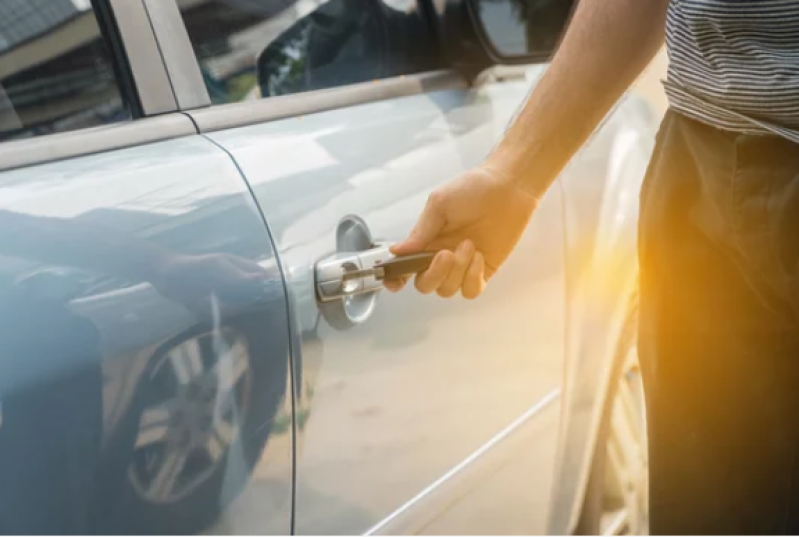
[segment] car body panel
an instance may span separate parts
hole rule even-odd
[[[618,358],[616,346],[637,296],[637,225],[640,188],[653,146],[656,123],[650,107],[633,94],[627,94],[607,118],[598,134],[589,140],[573,163],[573,173],[565,175],[561,183],[564,192],[566,228],[568,313],[563,399],[557,462],[547,526],[547,533],[564,534],[573,532],[577,523],[593,457],[593,453],[614,360]]]
[[[190,503],[161,532],[260,533],[465,534],[571,532],[579,513],[615,345],[635,284],[635,226],[638,190],[652,143],[653,124],[646,110],[632,99],[624,99],[550,189],[518,248],[478,302],[445,301],[408,290],[398,295],[380,294],[370,319],[344,330],[324,314],[315,292],[313,264],[335,253],[339,226],[345,216],[361,217],[376,241],[398,241],[408,233],[432,189],[483,160],[546,67],[492,68],[469,83],[448,69],[206,109],[210,101],[177,7],[203,0],[108,0],[111,12],[122,19],[118,27],[143,115],[160,115],[123,124],[0,144],[0,211],[60,220],[65,228],[102,230],[157,244],[179,254],[232,254],[260,264],[265,276],[261,290],[223,314],[212,304],[199,312],[164,296],[143,278],[122,277],[90,268],[103,248],[69,249],[75,263],[45,263],[41,228],[18,228],[31,257],[0,254],[0,282],[14,293],[1,318],[11,372],[0,384],[22,382],[46,401],[58,401],[60,385],[52,379],[75,372],[97,399],[81,398],[47,417],[21,421],[0,388],[0,463],[73,452],[70,443],[3,455],[3,438],[9,427],[41,435],[42,426],[88,423],[77,438],[89,454],[99,450],[96,486],[90,491],[93,511],[109,514],[92,523],[100,532],[130,532],[115,515],[126,499],[143,411],[157,368],[172,348],[211,335],[216,342],[229,329],[243,331],[268,369],[262,391],[279,397],[253,419],[266,443],[252,471],[241,464],[242,452],[232,454],[222,473],[219,501],[227,510],[206,525],[207,511]],[[21,360],[47,340],[58,344],[32,365]],[[85,374],[87,357],[100,365],[101,379]],[[31,504],[27,509],[50,514],[47,508]],[[250,484],[238,495],[242,479]]]
[[[515,83],[488,85],[477,90],[442,91],[206,134],[232,154],[250,184],[275,240],[295,311],[294,328],[303,338],[294,360],[302,367],[298,421],[303,426],[297,457],[296,532],[360,533],[374,528],[557,388],[562,370],[564,302],[561,201],[557,188],[548,195],[519,249],[479,302],[444,301],[410,292],[380,296],[372,318],[351,330],[339,331],[320,318],[313,286],[313,263],[335,252],[337,226],[344,216],[354,214],[364,219],[376,240],[397,241],[406,235],[433,188],[480,161],[506,124],[529,86],[523,79]],[[552,468],[552,460],[537,460],[542,472]]]
[[[55,425],[34,420],[58,416],[71,427],[101,435],[101,453],[88,472],[97,471],[91,490],[75,489],[74,495],[90,495],[79,499],[113,511],[119,502],[120,479],[127,479],[133,455],[131,428],[138,429],[139,403],[153,389],[147,380],[156,355],[173,342],[207,324],[212,334],[229,323],[255,320],[271,350],[254,358],[272,363],[285,373],[261,388],[286,392],[280,404],[284,422],[269,441],[261,457],[250,488],[267,488],[275,502],[257,508],[225,525],[215,526],[215,532],[289,532],[292,488],[292,446],[290,398],[287,393],[289,356],[285,290],[266,229],[246,186],[229,156],[198,135],[8,171],[0,173],[0,211],[41,219],[42,226],[22,222],[15,230],[26,252],[6,250],[0,261],[5,293],[13,293],[12,303],[41,314],[86,328],[87,339],[81,330],[66,331],[56,324],[14,317],[7,307],[3,313],[6,383],[13,385],[15,395],[3,394],[4,418],[0,431],[10,428],[47,440],[48,434],[37,430]],[[80,234],[89,229],[121,241],[141,239],[180,255],[234,254],[258,263],[264,268],[263,296],[249,298],[214,321],[211,309],[206,316],[161,295],[148,282],[92,268],[110,254],[101,245],[71,245],[68,233]],[[35,392],[45,385],[52,396],[75,382],[59,381],[97,368],[102,372],[102,400],[66,406],[59,411],[11,413],[5,403],[26,391]],[[64,263],[45,262],[57,254],[41,250],[53,240],[45,235],[52,221],[66,233]],[[19,453],[3,453],[4,442],[0,439],[0,457],[16,457],[16,465],[37,464],[39,460]],[[53,461],[74,446],[56,444],[48,446]],[[37,340],[49,340],[60,351],[38,351]],[[108,521],[92,521],[108,531],[129,531]],[[19,483],[19,490],[29,491],[43,483]],[[237,473],[234,454],[225,473]],[[21,367],[25,358],[38,360],[31,367]],[[9,526],[23,528],[31,521],[20,520]],[[102,410],[102,420],[89,420]],[[85,364],[96,355],[100,363]],[[82,445],[88,452],[99,446]],[[20,355],[7,354],[16,347]]]
[[[574,526],[587,476],[606,384],[603,372],[609,371],[614,347],[635,283],[634,239],[638,189],[655,130],[650,108],[625,97],[581,151],[548,195],[548,206],[562,204],[562,222],[555,226],[539,213],[532,225],[547,220],[537,229],[549,229],[553,237],[561,232],[564,272],[559,283],[567,297],[552,317],[564,316],[562,370],[557,394],[563,396],[534,420],[509,423],[453,467],[404,502],[369,530],[391,533],[422,531],[459,533],[468,519],[474,532],[492,532],[491,527],[509,528],[505,515],[513,509],[475,516],[468,501],[452,503],[452,498],[467,491],[473,497],[495,497],[498,489],[507,494],[496,502],[506,505],[550,505],[548,513],[516,522],[521,529],[544,528],[557,533],[570,531]],[[252,184],[268,221],[279,234],[299,227],[285,221],[298,213],[308,230],[315,230],[326,244],[308,248],[322,256],[332,253],[335,221],[344,213],[330,213],[330,208],[361,210],[355,195],[338,194],[331,180],[322,187],[309,182],[304,197],[323,197],[301,209],[285,209],[283,187],[264,187],[266,162],[253,154],[261,142],[257,136],[280,137],[269,125],[254,127],[259,123],[286,118],[290,109],[298,121],[315,121],[318,127],[337,116],[348,130],[356,123],[343,116],[365,109],[381,114],[388,102],[408,101],[404,90],[393,96],[390,90],[381,96],[364,85],[345,88],[256,101],[248,106],[218,107],[190,113],[201,130],[231,149]],[[316,254],[295,250],[292,241],[277,240],[279,252],[293,250],[284,266],[289,283],[299,383],[297,387],[300,441],[309,436],[302,431],[309,405],[315,411],[318,406],[307,402],[306,384],[313,384],[320,356],[331,354],[316,330],[324,324],[315,308],[308,266]],[[485,121],[494,125],[492,133],[469,147],[462,142],[467,138],[451,128],[451,136],[460,150],[470,147],[455,167],[443,156],[423,172],[440,174],[430,185],[477,162],[502,134],[510,114],[528,90],[510,88],[504,111]],[[503,477],[502,467],[536,465],[521,439],[554,415],[559,417],[546,434],[537,432],[536,451],[557,452],[557,464],[536,473],[541,479],[533,491],[516,475]],[[439,102],[441,95],[502,91],[503,81],[518,79],[519,67],[495,66],[472,80],[473,89],[450,87],[422,88],[425,98]],[[425,3],[439,38],[450,35],[460,21],[450,18],[460,0]],[[395,147],[367,145],[339,157],[342,149],[327,152],[344,164],[366,156],[376,161],[400,153]],[[374,165],[371,171],[357,167],[351,172],[358,183],[349,189],[381,198],[381,174]],[[528,278],[529,263],[512,261],[491,285]],[[411,214],[419,212],[424,195],[401,206]],[[527,85],[541,75],[546,66],[528,66]],[[297,511],[302,531],[304,509],[313,518],[314,508],[303,508],[301,494]],[[394,225],[387,221],[378,231],[400,229],[399,236],[411,223]],[[350,140],[357,136],[339,132],[325,136],[331,140]],[[476,116],[478,98],[459,107]],[[395,80],[373,82],[375,87],[399,88]],[[305,164],[324,161],[313,148]],[[439,105],[448,123],[454,116],[446,106]],[[370,521],[386,506],[360,517]],[[377,505],[377,498],[361,500],[361,505]],[[313,172],[303,171],[297,174],[304,182]],[[284,129],[292,122],[285,120],[274,123]],[[358,523],[345,522],[343,528],[358,528]],[[323,519],[337,511],[319,511]],[[511,276],[511,266],[525,267]],[[480,480],[504,485],[478,485]],[[319,170],[336,165],[327,161]],[[501,449],[485,449],[496,442]],[[390,234],[379,238],[398,239]],[[386,308],[378,305],[376,315]]]

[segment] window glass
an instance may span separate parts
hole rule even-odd
[[[100,125],[129,119],[131,114],[122,97],[114,72],[112,54],[103,37],[90,0],[0,0],[0,140],[22,138]]]
[[[226,103],[328,88],[437,68],[439,62],[426,23],[415,0],[179,0],[179,5],[213,103]]]
[[[478,12],[486,34],[500,55],[509,58],[534,54],[550,53],[556,46],[567,24],[575,4],[575,0],[477,0]]]

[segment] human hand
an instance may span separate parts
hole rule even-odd
[[[429,269],[415,278],[416,289],[425,295],[434,292],[447,299],[460,291],[465,298],[472,299],[481,294],[487,281],[497,272],[519,241],[540,200],[513,182],[499,176],[484,166],[467,171],[432,193],[422,214],[407,239],[393,246],[390,251],[395,255],[407,255],[424,251],[439,251]],[[388,289],[396,292],[404,287],[408,280],[392,280],[385,283]]]

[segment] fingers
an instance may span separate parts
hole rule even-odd
[[[460,291],[465,298],[470,299],[477,298],[484,290],[486,283],[485,275],[486,270],[484,257],[480,252],[476,252],[473,244],[469,241],[464,241],[454,253],[448,250],[439,251],[428,270],[416,277],[416,287],[419,292],[426,294],[436,292],[444,298],[450,298]]]
[[[410,278],[398,278],[394,279],[388,279],[383,281],[384,285],[389,292],[395,293],[401,291],[406,285],[409,279]]]
[[[423,294],[430,294],[437,290],[445,281],[454,265],[455,259],[455,255],[450,250],[441,250],[436,255],[430,266],[425,272],[421,273],[416,277],[415,284],[417,290]]]
[[[438,295],[444,298],[450,298],[460,291],[464,283],[464,278],[471,265],[475,253],[473,243],[467,240],[461,243],[455,252],[453,262],[448,275],[437,290]]]
[[[463,280],[462,295],[467,299],[471,300],[477,298],[483,291],[486,285],[485,270],[485,263],[483,255],[478,251],[473,258],[470,266]]]
[[[437,237],[444,226],[445,220],[443,213],[440,208],[440,202],[437,194],[433,193],[430,197],[426,206],[407,239],[394,245],[390,249],[391,253],[395,255],[406,255],[425,251],[433,240]]]
[[[423,294],[429,294],[436,292],[440,297],[449,298],[454,296],[460,291],[465,299],[474,299],[483,293],[486,283],[486,267],[483,255],[476,251],[472,241],[464,241],[455,252],[448,250],[440,250],[435,257],[428,270],[417,275],[415,283],[416,289]],[[390,292],[397,292],[403,289],[407,283],[408,278],[387,280],[383,283]]]

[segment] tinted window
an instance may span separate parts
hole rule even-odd
[[[433,69],[440,65],[430,34],[416,0],[258,0],[181,0],[179,4],[209,92],[214,103],[228,103],[268,96],[322,89]]]
[[[26,137],[106,124],[130,118],[130,112],[123,100],[115,75],[111,52],[103,37],[90,0],[0,0],[0,140]]]
[[[477,0],[478,12],[487,36],[499,53],[505,57],[522,56],[530,54],[547,54],[554,50],[567,24],[575,2],[574,0]]]

